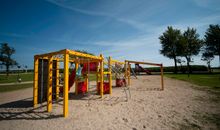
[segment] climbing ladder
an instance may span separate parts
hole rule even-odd
[[[118,68],[113,65],[111,65],[111,68],[113,69],[111,69],[113,73],[120,75],[122,75],[123,79],[126,79],[125,75],[123,75],[122,74],[122,70],[124,69],[118,67]],[[125,87],[123,87],[124,89],[124,93],[125,91],[127,102],[128,100],[128,95],[130,99],[131,97],[131,95],[129,87],[128,88],[127,83],[125,83]],[[106,64],[109,62],[104,62],[104,65],[107,65],[109,68],[109,64]],[[108,57],[107,59],[109,60]]]

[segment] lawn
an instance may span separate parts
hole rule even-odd
[[[0,93],[3,92],[7,92],[16,90],[23,89],[31,87],[33,87],[33,83],[23,84],[18,84],[20,83],[14,85],[10,85],[0,86]]]
[[[13,83],[17,82],[18,76],[18,74],[11,74],[8,76],[4,74],[1,74],[0,77],[0,83]],[[27,81],[33,81],[33,73],[21,73],[19,74],[21,79],[22,79],[22,82]]]
[[[165,74],[166,77],[182,80],[193,83],[194,84],[198,84],[196,85],[207,87],[212,89],[216,89],[220,90],[220,74],[215,74],[216,73],[212,74],[191,74],[189,78],[187,74]]]

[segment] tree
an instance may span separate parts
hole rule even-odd
[[[177,29],[174,29],[170,26],[168,26],[166,31],[159,37],[161,45],[162,45],[162,50],[161,48],[160,53],[169,58],[174,60],[175,67],[174,72],[175,73],[177,73],[177,56],[179,56],[179,53],[181,48],[180,39],[181,35],[181,31]]]
[[[9,73],[9,70],[10,66],[16,65],[18,63],[13,59],[11,58],[12,54],[13,54],[15,53],[15,49],[13,47],[9,47],[7,43],[3,43],[1,44],[0,53],[0,65],[2,65],[6,67],[6,73],[8,77]]]
[[[206,61],[208,66],[208,70],[210,74],[211,72],[211,64],[210,66],[212,59],[213,61],[214,57],[213,53],[208,52],[204,52],[202,55],[202,59],[200,60]]]
[[[181,40],[180,40],[182,45],[180,46],[182,47],[181,52],[181,56],[186,58],[188,74],[188,78],[189,77],[189,73],[191,73],[190,62],[192,62],[192,56],[197,55],[200,51],[201,46],[202,48],[202,42],[203,44],[202,40],[199,39],[199,34],[195,31],[197,30],[193,28],[189,28],[189,26],[186,31],[183,34]]]
[[[206,51],[212,53],[214,54],[212,55],[218,55],[219,57],[219,67],[220,65],[220,25],[216,24],[218,25],[209,25],[209,27],[206,32],[205,35],[205,41]]]

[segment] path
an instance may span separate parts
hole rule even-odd
[[[23,81],[25,82],[21,82],[7,83],[0,83],[0,86],[15,85],[26,84],[34,83],[32,82],[34,81]]]

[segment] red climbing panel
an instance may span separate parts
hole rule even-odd
[[[77,84],[78,88],[78,92],[79,94],[82,93],[86,93],[87,91],[87,86],[86,82],[78,82],[78,86]]]
[[[96,72],[97,71],[98,63],[96,62],[90,62],[89,65],[89,71],[95,71]],[[83,63],[83,67],[82,72],[84,73],[88,71],[88,63],[85,63],[84,65]]]
[[[103,93],[105,94],[109,94],[110,93],[110,89],[109,82],[104,82],[103,85]],[[98,89],[97,87],[98,91],[97,89],[98,93],[100,93],[100,88],[101,90],[100,86],[100,82],[98,82]]]
[[[116,81],[116,87],[121,87],[126,85],[126,80],[125,79],[121,79],[117,78]]]

